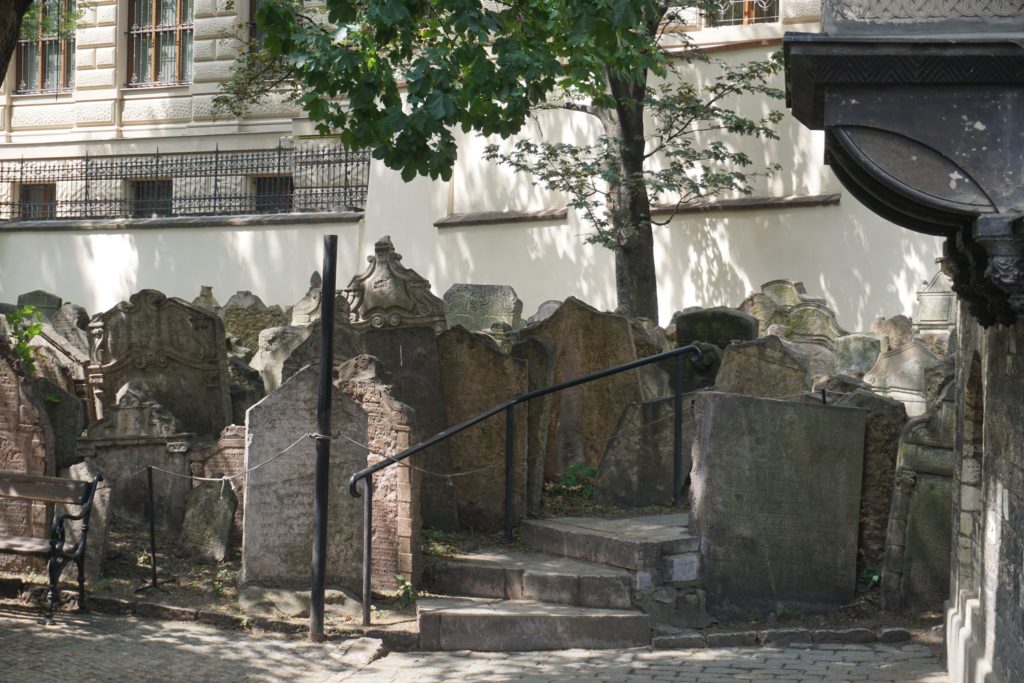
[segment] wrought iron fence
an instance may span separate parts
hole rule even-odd
[[[72,159],[14,160],[0,162],[0,220],[26,220],[128,218],[360,211],[365,209],[370,159],[368,150],[348,151],[333,143],[292,149],[278,145],[277,149],[165,154],[109,156],[87,156]]]

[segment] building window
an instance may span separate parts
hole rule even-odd
[[[745,25],[761,23],[773,23],[779,21],[779,0],[716,0],[713,6],[713,10],[709,19],[712,26],[722,26]]]
[[[22,220],[44,220],[56,218],[56,183],[41,183],[39,184],[21,184],[19,191],[19,215]]]
[[[276,213],[290,213],[293,208],[293,199],[294,189],[292,176],[276,176],[258,176],[252,178],[252,183],[255,213],[263,214]]]
[[[150,218],[172,216],[173,212],[172,190],[173,186],[171,179],[158,179],[154,180],[140,180],[130,181],[130,195],[131,217],[136,218]]]
[[[75,44],[73,26],[75,11],[75,0],[45,0],[24,28],[17,49],[17,93],[37,93],[66,91],[72,88],[74,83],[74,62]]]
[[[130,0],[129,60],[130,68],[129,87],[182,84],[190,82],[192,77],[192,0]]]

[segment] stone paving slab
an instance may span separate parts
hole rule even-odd
[[[147,682],[259,681],[320,682],[339,680],[370,661],[377,654],[373,640],[364,638],[315,644],[303,639],[217,629],[193,622],[162,621],[94,614],[60,614],[53,626],[41,625],[37,611],[2,607],[0,611],[0,682],[40,683],[62,680],[90,682],[120,681]]]

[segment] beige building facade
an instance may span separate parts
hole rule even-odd
[[[575,296],[603,309],[615,308],[613,258],[604,248],[583,244],[588,227],[562,197],[481,158],[486,139],[465,135],[452,181],[413,180],[410,184],[363,153],[350,153],[318,135],[300,110],[281,100],[260,105],[242,120],[214,111],[213,100],[240,50],[252,6],[244,0],[91,0],[77,23],[73,43],[43,38],[21,45],[0,90],[0,300],[13,303],[20,293],[44,288],[97,314],[145,287],[191,300],[205,283],[222,301],[238,290],[250,290],[269,304],[291,305],[307,291],[310,273],[321,265],[321,234],[339,235],[339,280],[361,271],[376,239],[388,233],[407,264],[428,278],[439,296],[453,283],[509,284],[515,288],[529,316],[544,300]],[[779,128],[779,141],[743,141],[755,164],[780,163],[783,171],[758,183],[752,198],[720,198],[714,206],[681,212],[655,232],[661,323],[686,306],[736,305],[763,282],[783,277],[803,281],[811,295],[827,298],[848,330],[866,329],[876,316],[911,312],[916,289],[935,272],[940,241],[897,228],[875,216],[845,192],[823,162],[823,138],[786,116]],[[818,31],[818,4],[801,0],[723,0],[721,25],[687,31],[714,58],[732,62],[763,58],[778,48],[785,30]],[[552,139],[583,139],[596,133],[584,115],[544,113],[527,134]],[[784,103],[749,99],[738,104],[745,112],[762,114]],[[702,66],[687,77],[706,79],[714,65]]]

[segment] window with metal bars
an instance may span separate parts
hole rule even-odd
[[[38,183],[36,184],[21,184],[18,194],[19,204],[19,215],[22,220],[48,220],[56,217],[56,183]]]
[[[711,26],[747,25],[761,23],[773,23],[779,21],[779,0],[716,0],[709,18]]]
[[[192,0],[130,0],[129,33],[129,87],[183,84],[190,82],[192,77],[192,45],[193,37],[192,14]]]
[[[293,200],[294,188],[292,176],[285,176],[274,175],[251,177],[253,192],[255,212],[260,214],[279,213],[290,213],[293,208]]]
[[[68,91],[74,86],[75,54],[75,43],[74,32],[70,23],[75,11],[75,0],[44,0],[40,9],[38,25],[31,36],[22,36],[18,43],[16,62],[17,79],[16,92],[28,94]]]
[[[172,193],[173,185],[171,179],[154,179],[150,180],[138,180],[130,181],[131,217],[136,218],[164,217],[173,215],[173,198]]]

